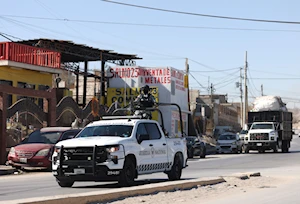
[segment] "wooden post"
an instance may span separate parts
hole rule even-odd
[[[7,94],[2,92],[0,92],[0,96],[2,96],[2,107],[0,107],[1,111],[0,109],[0,164],[5,164],[6,160],[6,155],[7,137],[6,131],[7,111]]]
[[[57,105],[56,93],[55,89],[51,89],[50,93],[51,97],[49,98],[48,99],[48,125],[49,127],[53,127],[56,126],[56,103]]]

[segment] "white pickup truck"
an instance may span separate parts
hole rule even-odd
[[[138,119],[132,116],[111,116],[100,121],[94,122],[86,126],[75,138],[57,143],[52,158],[52,171],[58,183],[61,187],[71,187],[75,181],[118,181],[121,186],[129,186],[133,184],[138,175],[160,172],[165,172],[170,180],[180,180],[182,171],[187,165],[187,151],[186,140],[184,137],[178,138],[167,138],[163,130],[157,121],[146,119]]]

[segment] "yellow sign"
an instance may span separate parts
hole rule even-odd
[[[107,91],[107,105],[109,106],[116,101],[118,102],[121,107],[123,107],[129,104],[130,102],[135,100],[136,98],[140,93],[140,88],[126,88],[126,93],[124,92],[125,88],[108,88]],[[158,87],[150,87],[151,93],[154,97],[157,103],[158,101]],[[154,120],[158,120],[158,112],[156,111],[152,113],[152,116]]]
[[[188,80],[188,75],[185,75],[184,78],[184,88],[188,88],[189,78]]]

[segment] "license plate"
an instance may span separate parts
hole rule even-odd
[[[257,146],[262,146],[262,143],[257,143]]]
[[[27,163],[27,158],[21,158],[19,159],[21,163]]]
[[[74,169],[74,173],[77,174],[85,174],[85,169]]]

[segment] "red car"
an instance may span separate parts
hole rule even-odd
[[[8,157],[8,164],[17,168],[28,167],[35,167],[51,169],[51,158],[53,149],[55,144],[60,141],[72,138],[79,133],[81,129],[72,129],[69,127],[46,127],[48,128],[43,128],[35,131],[30,134],[26,139],[21,142],[21,144],[11,148]]]

